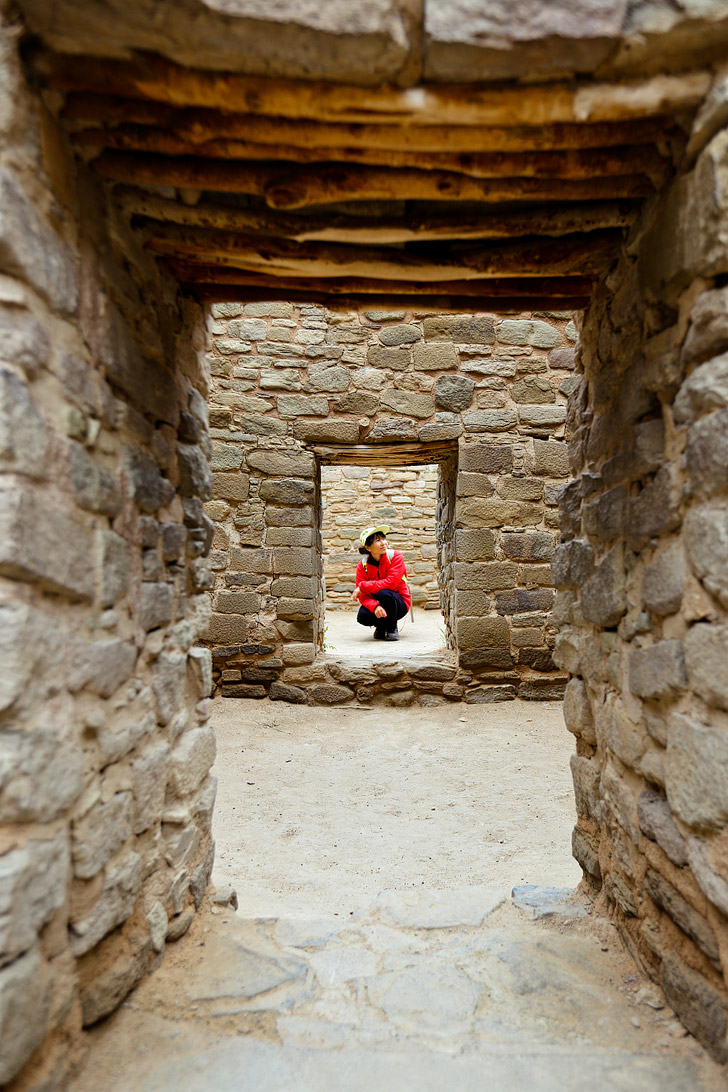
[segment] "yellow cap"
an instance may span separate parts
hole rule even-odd
[[[366,547],[366,540],[373,535],[377,533],[381,533],[385,535],[389,532],[390,528],[389,525],[379,525],[375,526],[371,526],[364,529],[360,534],[359,539],[361,546]]]

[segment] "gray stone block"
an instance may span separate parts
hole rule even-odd
[[[538,320],[520,320],[506,319],[498,323],[496,332],[498,343],[522,346],[530,345],[539,348],[551,348],[557,346],[563,340],[560,331],[555,327],[545,322]]]
[[[278,599],[277,610],[277,617],[283,619],[305,621],[314,618],[314,607],[313,600],[308,598],[282,597]]]
[[[363,415],[371,416],[377,412],[380,404],[377,396],[363,391],[352,391],[336,401],[333,408],[336,413]]]
[[[144,452],[139,448],[127,446],[124,450],[124,461],[131,488],[132,497],[143,512],[152,513],[156,512],[165,502],[169,485],[162,476],[156,463]]]
[[[396,347],[420,341],[422,337],[422,331],[418,326],[410,324],[402,324],[384,327],[379,333],[379,339],[382,345],[390,347]]]
[[[585,619],[601,627],[615,626],[627,609],[625,585],[626,577],[624,567],[622,546],[617,545],[610,551],[583,584],[581,590],[581,606]],[[557,588],[563,586],[555,551],[552,561],[552,571]],[[570,569],[571,579],[575,581],[576,577],[573,566],[579,558],[579,564],[585,555],[582,550],[578,554],[573,556]]]
[[[644,790],[638,798],[637,810],[640,829],[645,836],[657,843],[675,865],[682,868],[688,861],[685,841],[676,824],[669,804],[665,797],[651,790]]]
[[[724,408],[700,420],[689,428],[686,452],[687,467],[693,487],[697,493],[708,496],[725,491],[728,486],[728,408]]]
[[[728,710],[728,625],[700,623],[690,628],[684,640],[685,658],[691,687],[708,705]]]
[[[0,971],[0,1084],[5,1085],[17,1074],[45,1037],[49,1026],[52,985],[52,980],[47,964],[41,957],[38,947],[34,946],[22,956]]]
[[[214,443],[210,463],[210,469],[213,471],[224,471],[237,470],[241,467],[243,456],[243,451],[241,447],[235,445],[222,443]]]
[[[721,828],[728,818],[728,739],[723,724],[706,725],[681,713],[673,713],[668,720],[668,735],[665,759],[665,785],[669,802],[676,816],[689,825],[707,828]]]
[[[246,461],[249,468],[270,476],[313,478],[315,471],[315,463],[313,455],[307,452],[292,454],[275,450],[268,451],[259,448],[246,454]]]
[[[502,685],[490,686],[482,685],[480,686],[472,687],[466,690],[464,699],[467,704],[486,704],[514,700],[517,696],[517,692],[515,686],[511,685]]]
[[[40,366],[46,362],[50,353],[50,340],[44,328],[31,313],[15,307],[0,307],[0,358],[4,362],[21,367],[31,378],[35,376]]]
[[[568,347],[561,347],[552,349],[548,354],[547,360],[549,365],[552,369],[573,371],[575,367],[575,349],[572,345]]]
[[[636,695],[651,700],[656,700],[674,696],[688,687],[688,681],[682,644],[677,638],[658,642],[650,647],[643,649],[633,649],[629,655],[629,689]]]
[[[67,678],[67,684],[72,692],[86,687],[100,696],[109,697],[132,675],[138,654],[134,644],[117,639],[113,639],[86,643],[78,639],[73,644],[72,662]]]
[[[140,624],[145,631],[149,631],[165,624],[172,620],[174,604],[174,587],[170,584],[162,583],[142,582],[140,594],[140,603],[138,616]]]
[[[89,951],[105,936],[129,917],[133,911],[140,889],[142,870],[142,859],[135,853],[131,853],[124,861],[107,870],[99,898],[90,911],[81,919],[71,920],[69,932],[71,950],[77,957]]]
[[[317,416],[326,416],[329,411],[329,401],[324,395],[317,396],[289,394],[290,395],[280,395],[277,400],[277,407],[280,417]]]
[[[668,1002],[686,1027],[710,1053],[716,1061],[722,1064],[728,1061],[728,1048],[726,1044],[727,1023],[725,1002],[720,993],[701,975],[679,959],[674,953],[666,952],[662,958],[661,981]]]
[[[505,617],[457,617],[456,622],[456,633],[458,650],[463,651],[471,649],[508,649],[510,641],[510,627]]]
[[[567,729],[576,736],[583,738],[585,742],[591,745],[595,745],[597,741],[594,726],[594,720],[585,683],[582,678],[572,678],[567,684],[564,694],[564,718]]]
[[[525,589],[518,588],[496,593],[495,600],[496,611],[501,615],[509,615],[537,611],[550,611],[553,605],[554,592],[551,588]]]
[[[380,346],[373,346],[368,349],[367,360],[374,368],[387,369],[395,371],[407,371],[412,363],[412,350],[397,348],[384,348]]]
[[[71,441],[69,445],[70,479],[74,495],[80,507],[114,517],[120,512],[122,504],[122,497],[115,478],[106,468],[98,466],[80,444]]]
[[[260,610],[261,600],[259,595],[251,591],[235,591],[219,590],[215,597],[215,610],[224,614],[247,614],[256,613]]]
[[[47,298],[53,308],[65,314],[71,314],[76,310],[78,295],[73,255],[59,237],[40,216],[24,192],[17,178],[5,167],[0,172],[0,270],[18,276]]]
[[[285,575],[274,580],[271,586],[271,594],[275,596],[291,596],[295,598],[313,598],[315,591],[315,582],[312,577],[298,576],[289,577]]]
[[[690,313],[690,324],[681,355],[681,360],[684,365],[697,361],[705,360],[728,348],[728,286],[703,292],[697,299]]]
[[[460,472],[457,477],[457,481],[456,490],[457,496],[476,497],[485,497],[492,496],[494,492],[494,486],[492,481],[487,475],[470,472]]]
[[[186,655],[178,650],[161,653],[151,669],[152,681],[152,689],[157,703],[157,716],[160,723],[167,724],[179,710],[181,705],[186,673]]]
[[[459,590],[490,590],[510,588],[515,584],[518,572],[517,564],[508,562],[494,561],[469,563],[455,562],[454,569],[455,587]]]
[[[719,356],[699,366],[683,384],[675,400],[673,409],[676,421],[692,423],[700,416],[728,407],[728,351]]]
[[[540,475],[558,478],[567,478],[569,474],[568,449],[567,444],[556,441],[545,441],[534,438],[533,445],[533,473]]]
[[[69,854],[66,834],[62,833],[50,840],[32,839],[19,848],[4,853],[0,858],[0,966],[10,962],[32,947],[40,930],[65,903]]]
[[[414,369],[420,371],[441,371],[456,370],[458,366],[458,356],[454,345],[444,343],[440,344],[434,343],[419,343],[414,346],[413,353]]]
[[[501,544],[507,557],[517,560],[543,562],[550,560],[554,551],[554,536],[548,532],[538,531],[530,532],[504,533],[501,538]]]
[[[309,528],[314,526],[314,513],[312,507],[293,508],[289,507],[277,507],[270,505],[265,508],[264,518],[267,527],[297,528],[302,527]]]
[[[424,442],[439,440],[456,439],[462,434],[463,430],[459,420],[451,423],[432,422],[418,428],[418,438]]]
[[[33,404],[25,380],[7,369],[0,367],[0,472],[16,472],[40,479],[47,477],[48,430],[42,417]]]
[[[645,607],[654,613],[663,616],[674,613],[680,608],[683,592],[683,551],[681,542],[675,542],[667,548],[645,569],[642,587],[642,600]]]
[[[573,755],[570,758],[570,767],[574,786],[576,810],[578,816],[594,821],[598,823],[601,817],[600,796],[599,791],[600,769],[597,762],[583,756]]]
[[[337,364],[328,364],[323,363],[311,365],[308,378],[304,390],[311,392],[342,392],[348,389],[350,381],[350,372],[347,368]]]
[[[177,456],[180,480],[179,485],[179,491],[184,496],[197,496],[204,500],[209,500],[212,496],[212,477],[209,463],[201,448],[195,445],[177,443]]]
[[[163,811],[167,784],[167,769],[170,751],[169,744],[165,741],[157,741],[135,757],[131,764],[131,769],[133,796],[133,833],[139,834],[152,827],[160,820]]]
[[[310,694],[315,704],[323,704],[327,705],[338,704],[351,700],[354,696],[354,692],[349,687],[337,684],[325,683],[318,683],[311,687]]]
[[[418,429],[413,419],[405,418],[378,418],[373,427],[366,435],[367,442],[385,440],[418,440]]]
[[[566,406],[558,404],[548,405],[532,404],[518,404],[518,417],[519,423],[539,428],[557,427],[565,422],[567,413]]]
[[[345,443],[358,443],[360,428],[358,421],[344,420],[307,421],[295,420],[293,427],[294,435],[296,439],[309,443],[322,442]]]
[[[231,338],[241,339],[244,341],[255,341],[264,340],[267,335],[267,322],[262,318],[252,318],[236,319],[228,323],[228,333]]]
[[[126,541],[113,531],[101,530],[98,534],[98,592],[99,602],[102,607],[112,607],[126,592],[128,583],[128,549]]]
[[[302,548],[289,548],[275,547],[273,551],[273,570],[276,576],[283,575],[295,575],[312,576],[314,571],[314,553],[312,549]]]
[[[48,589],[68,596],[74,599],[91,600],[94,592],[94,573],[88,559],[93,556],[93,536],[91,530],[61,506],[23,490],[15,488],[4,491],[0,496],[0,573],[13,579],[35,582]]]
[[[514,402],[533,405],[554,403],[556,399],[555,389],[550,380],[544,376],[528,376],[513,383],[509,388],[510,397]]]
[[[412,415],[417,418],[427,418],[433,415],[435,411],[435,404],[432,398],[428,395],[406,390],[387,389],[380,396],[382,406],[399,413]]]
[[[438,378],[435,383],[433,391],[436,405],[443,410],[457,413],[471,406],[475,384],[474,381],[465,376],[459,375],[445,375]]]
[[[287,506],[297,506],[310,505],[313,499],[314,487],[312,482],[304,479],[286,478],[282,479],[268,479],[261,481],[259,495],[264,501]]]
[[[629,537],[633,544],[641,545],[649,538],[674,530],[680,525],[679,507],[680,503],[680,492],[674,466],[665,465],[659,470],[654,479],[645,486],[637,496],[631,498],[629,505],[628,524]]]
[[[81,818],[72,823],[72,854],[74,874],[82,879],[88,879],[96,875],[107,862],[120,845],[131,836],[131,823],[132,795],[130,791],[117,792],[106,802],[98,802]]]
[[[490,432],[503,432],[516,428],[517,418],[515,411],[508,409],[503,410],[473,411],[462,416],[463,425],[466,431],[475,433]]]
[[[306,702],[307,695],[305,689],[276,681],[271,684],[269,694],[270,700],[276,700],[299,704]]]
[[[511,446],[505,444],[467,443],[460,447],[459,469],[463,471],[471,471],[490,474],[507,473],[511,471],[513,466],[513,450]]]
[[[689,511],[683,525],[683,534],[686,551],[692,570],[705,586],[720,602],[724,607],[728,608],[728,508],[699,508]]]
[[[224,500],[234,504],[238,504],[248,499],[250,480],[248,474],[234,473],[212,473],[212,497],[216,500]]]
[[[309,527],[285,527],[269,526],[266,531],[266,544],[269,546],[313,546],[313,529]]]
[[[214,730],[206,727],[189,730],[182,735],[171,752],[169,764],[169,791],[180,797],[186,797],[196,790],[208,774],[215,758],[216,746]]]

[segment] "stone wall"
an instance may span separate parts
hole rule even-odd
[[[353,700],[354,689],[332,683],[323,665],[309,668],[321,646],[320,514],[317,492],[321,469],[356,446],[357,457],[381,467],[390,444],[409,444],[413,462],[439,444],[435,459],[449,461],[450,469],[441,483],[436,519],[441,584],[445,589],[450,638],[459,655],[457,685],[484,702],[522,696],[560,696],[565,678],[554,669],[550,557],[558,532],[557,498],[568,472],[564,431],[567,395],[572,388],[575,330],[569,315],[548,313],[505,318],[484,314],[454,316],[406,312],[333,313],[311,304],[214,304],[209,321],[213,495],[205,510],[216,526],[211,563],[216,575],[208,640],[213,649],[215,676],[226,696],[274,697],[300,701]]]
[[[216,746],[209,726],[210,652],[195,643],[209,613],[206,551],[211,530],[201,508],[210,491],[203,321],[198,307],[178,301],[175,286],[135,244],[88,176],[76,173],[62,136],[25,82],[16,55],[13,27],[0,21],[0,749],[0,1082],[47,1091],[67,1088],[67,1072],[81,1046],[81,1029],[108,1014],[188,927],[205,889],[212,862],[210,819],[216,788],[208,773]]]
[[[578,816],[572,847],[590,887],[601,892],[628,945],[650,975],[662,983],[670,1006],[720,1062],[728,1059],[728,615],[728,130],[715,132],[721,117],[717,97],[690,144],[697,158],[635,227],[611,280],[599,289],[584,321],[580,359],[581,380],[569,407],[570,459],[575,478],[565,489],[561,507],[563,544],[554,551],[553,572],[559,591],[554,617],[559,629],[554,659],[573,674],[566,691],[565,717],[577,743],[572,761]]]
[[[440,601],[437,572],[436,517],[438,479],[437,465],[421,467],[385,468],[325,466],[321,468],[322,502],[322,536],[327,609],[339,607],[351,608],[351,595],[358,560],[359,535],[364,526],[385,523],[392,527],[388,537],[391,546],[402,551],[407,568],[407,578],[415,607],[439,609]]]

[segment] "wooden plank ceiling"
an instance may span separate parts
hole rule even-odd
[[[34,60],[44,85],[64,95],[61,115],[77,153],[110,185],[148,247],[189,293],[203,301],[277,299],[318,302],[337,308],[396,306],[458,311],[574,310],[586,306],[594,282],[605,275],[641,203],[663,184],[681,154],[692,117],[706,90],[706,75],[697,72],[615,84],[580,81],[542,84],[426,85],[406,89],[273,79],[189,69],[152,55],[126,61],[43,53]]]

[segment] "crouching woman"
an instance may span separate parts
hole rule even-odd
[[[356,586],[351,598],[361,605],[356,619],[360,625],[374,627],[373,639],[392,641],[399,640],[397,622],[411,610],[411,595],[406,579],[406,570],[403,556],[400,551],[388,548],[386,537],[389,526],[367,527],[361,534],[359,551],[363,556],[358,564],[355,578]]]

